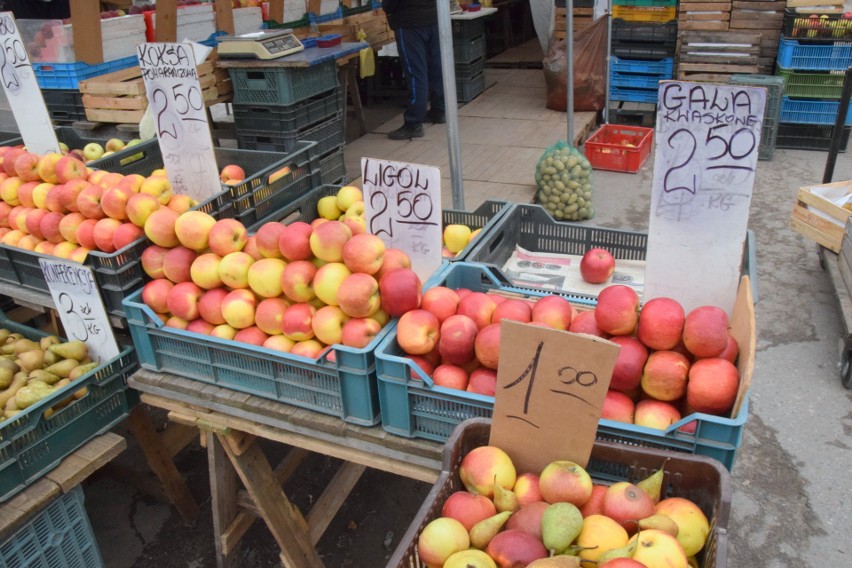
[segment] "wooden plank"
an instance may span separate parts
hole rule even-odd
[[[693,12],[731,12],[731,2],[713,2],[699,1],[697,2],[685,4],[683,2],[678,13],[685,14]]]
[[[816,215],[796,207],[790,220],[790,227],[794,230],[802,235],[835,252],[840,251],[840,243],[838,239],[829,232],[824,232],[814,225],[820,222]],[[823,228],[828,228],[824,224]]]
[[[717,21],[679,21],[678,26],[679,30],[696,31],[726,31],[729,29],[728,22]]]
[[[745,65],[721,64],[683,63],[679,63],[679,72],[687,72],[692,71],[699,72],[722,73],[744,73],[748,74],[757,72],[757,65]]]
[[[146,96],[106,96],[85,94],[81,96],[84,108],[112,110],[143,110],[147,108],[148,102]]]
[[[199,435],[197,429],[182,425],[169,422],[161,433],[160,438],[161,443],[167,454],[173,457],[179,453],[186,447],[197,439]]]
[[[736,44],[741,44],[754,45],[760,42],[760,34],[755,33],[737,32],[727,32],[723,33],[713,32],[690,32],[681,34],[681,38],[684,43]]]
[[[711,21],[729,21],[731,17],[730,12],[682,12],[679,17],[679,21],[686,22]]]
[[[88,120],[96,122],[109,123],[138,123],[143,117],[145,111],[127,111],[115,110],[93,109],[86,109],[86,116]]]
[[[257,444],[252,444],[243,455],[236,455],[233,451],[228,437],[217,434],[217,438],[259,510],[273,536],[281,549],[281,558],[285,566],[312,568],[322,568],[323,564],[309,539],[307,522],[300,512],[289,500],[281,489],[276,483],[270,467]]]
[[[348,462],[344,462],[320,497],[311,508],[307,516],[311,542],[316,545],[362,475],[366,468],[365,466]]]
[[[119,435],[112,432],[108,432],[102,436],[95,438],[69,456],[56,468],[47,473],[45,477],[55,483],[66,493],[75,487],[97,470],[116,457],[126,448],[127,444],[125,439]]]
[[[210,483],[215,546],[217,563],[217,568],[235,568],[239,566],[239,543],[242,532],[236,538],[232,538],[229,533],[238,514],[236,499],[239,482],[236,472],[233,467],[224,448],[224,444],[218,436],[210,432],[205,432],[208,451],[208,467]]]
[[[729,73],[725,74],[719,73],[706,73],[684,72],[679,71],[677,76],[678,80],[685,81],[708,82],[725,84],[730,82],[730,78],[735,73]]]
[[[752,10],[771,10],[778,11],[783,13],[786,9],[787,5],[786,1],[749,1],[733,0],[733,7],[734,11],[739,9]]]
[[[744,29],[760,30],[764,29],[767,23],[758,19],[753,20],[749,19],[742,19],[740,20],[732,20],[730,23],[729,29],[734,30],[746,30]]]

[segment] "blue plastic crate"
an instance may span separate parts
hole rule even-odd
[[[610,85],[610,99],[614,101],[641,102],[657,104],[658,92],[657,88],[649,89],[627,88]]]
[[[673,75],[674,65],[674,58],[666,58],[658,60],[642,60],[624,59],[614,56],[611,59],[611,71],[620,73],[643,74],[647,74],[665,76],[666,79],[671,79]]]
[[[81,62],[63,63],[33,62],[32,64],[39,86],[43,89],[78,89],[81,81],[112,72],[132,67],[138,64],[137,56],[130,56],[99,64],[92,65]]]
[[[788,39],[781,37],[776,61],[778,66],[790,70],[845,70],[852,65],[852,42],[836,42],[832,44],[818,45],[803,44],[796,40]]]
[[[342,18],[343,16],[343,11],[342,7],[338,7],[338,9],[331,13],[323,15],[316,15],[308,11],[308,19],[309,23],[323,23]]]
[[[383,429],[391,434],[421,438],[445,442],[458,424],[470,418],[490,418],[493,413],[494,397],[438,386],[401,350],[396,339],[396,323],[376,349],[376,364]],[[742,431],[748,416],[747,396],[736,417],[728,418],[696,413],[687,416],[665,430],[654,429],[606,420],[599,421],[597,439],[704,455],[717,459],[729,469],[733,466],[735,455],[742,441]],[[524,290],[504,285],[500,274],[491,267],[474,263],[462,262],[450,265],[442,271],[441,277],[434,285],[486,292],[492,290],[521,293],[533,298],[547,295],[542,292]],[[593,304],[587,298],[562,294],[574,303]],[[696,432],[692,434],[679,430],[695,421]]]
[[[620,87],[657,90],[660,81],[669,80],[671,76],[666,76],[642,74],[635,74],[621,73],[613,71],[610,76],[610,84],[615,87]]]
[[[100,366],[11,418],[0,421],[0,502],[4,502],[54,468],[66,457],[94,437],[107,431],[125,418],[138,399],[134,392],[127,389],[127,377],[139,367],[133,349],[128,347],[113,359],[103,362]],[[0,311],[0,328],[5,328],[36,341],[48,334],[10,320]],[[89,391],[79,399],[56,411],[49,417],[45,417],[45,412],[83,388]]]
[[[100,568],[104,566],[93,530],[85,509],[83,490],[81,486],[76,486],[66,493],[59,495],[40,511],[26,524],[0,545],[0,568],[68,568],[72,567],[87,568]]]
[[[811,124],[834,125],[840,108],[840,102],[822,99],[817,100],[795,99],[786,96],[782,98],[780,121],[786,123]],[[844,126],[852,125],[852,102],[848,107]]]

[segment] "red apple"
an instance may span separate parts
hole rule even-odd
[[[583,256],[580,262],[579,268],[582,279],[586,282],[596,284],[600,284],[609,280],[613,273],[615,268],[615,259],[609,251],[601,248],[590,248]]]

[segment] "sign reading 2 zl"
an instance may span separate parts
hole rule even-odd
[[[147,43],[137,46],[137,53],[153,120],[167,175],[175,192],[188,194],[200,202],[222,192],[202,90],[200,85],[192,45],[182,43]]]

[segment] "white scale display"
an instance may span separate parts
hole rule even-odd
[[[286,29],[246,34],[238,36],[227,36],[219,38],[218,53],[219,57],[244,58],[252,58],[266,60],[280,58],[304,50],[304,46],[290,29]]]

